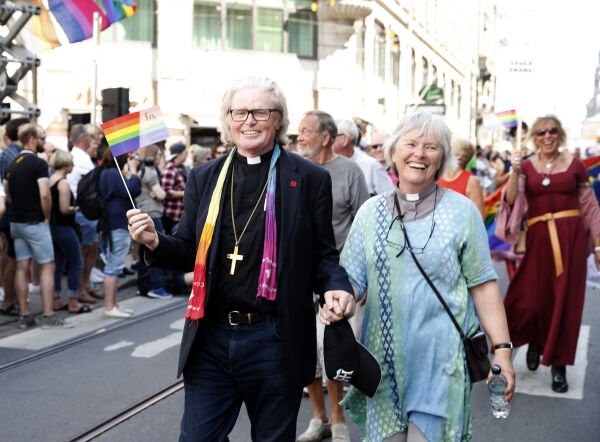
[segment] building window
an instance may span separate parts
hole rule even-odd
[[[393,34],[391,45],[391,55],[390,60],[391,64],[390,69],[390,74],[392,83],[399,88],[400,78],[400,59],[401,55],[400,48],[400,41],[397,35]]]
[[[283,27],[283,10],[267,9],[259,8],[258,13],[257,38],[257,50],[268,52],[283,52],[283,35],[282,31]]]
[[[102,39],[110,41],[142,41],[151,42],[154,30],[153,27],[153,0],[136,0],[136,13],[131,17],[118,21],[102,32]],[[105,12],[102,0],[95,0],[95,3]]]
[[[422,83],[421,87],[422,89],[427,87],[428,85],[429,65],[427,59],[424,57],[422,57]]]
[[[413,48],[411,55],[411,71],[410,86],[410,90],[413,95],[415,94],[416,82],[416,57],[414,49]]]
[[[252,6],[231,5],[227,5],[226,28],[226,36],[225,49],[252,49],[252,42],[253,38],[252,33]]]
[[[309,10],[299,10],[289,14],[287,30],[289,34],[289,53],[295,53],[301,57],[316,58],[316,18],[314,13]]]
[[[385,68],[386,36],[384,27],[379,23],[375,23],[375,33],[374,56],[374,71],[376,75],[385,80]]]
[[[285,2],[281,0],[247,0],[243,2],[199,1],[194,2],[193,35],[193,46],[211,49],[232,49],[255,50],[267,52],[288,52],[295,53],[301,57],[315,58],[317,50],[316,42],[317,34],[317,24],[316,15],[310,9],[311,2],[302,0],[289,0]],[[284,34],[287,30],[288,36],[288,47],[284,48]],[[284,24],[285,8],[287,2],[287,21]],[[223,34],[226,41],[220,41]],[[221,18],[224,11],[224,22]]]
[[[194,5],[193,28],[193,45],[197,47],[212,49],[221,49],[221,8],[219,4],[211,3],[197,3]]]

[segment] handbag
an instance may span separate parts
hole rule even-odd
[[[519,233],[519,237],[517,242],[514,248],[514,253],[517,254],[525,254],[526,250],[526,235],[527,231],[526,228],[522,228]]]
[[[407,247],[416,265],[436,295],[438,299],[446,311],[460,335],[463,344],[470,380],[474,383],[487,379],[491,366],[490,362],[487,355],[489,351],[485,333],[478,328],[472,336],[468,337],[465,335],[445,301],[420,264],[413,251],[405,228],[403,223],[397,198],[395,196],[395,205],[399,215],[399,222],[405,238]]]

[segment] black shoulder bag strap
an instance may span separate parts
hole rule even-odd
[[[398,213],[398,217],[400,224],[401,228],[403,232],[408,249],[416,265],[434,292],[449,316],[460,335],[462,341],[465,341],[467,338],[462,329],[456,320],[450,309],[437,289],[430,279],[427,274],[422,267],[416,257],[412,249],[405,227],[403,223],[402,216],[400,209],[397,195],[394,195],[394,199],[395,207]]]

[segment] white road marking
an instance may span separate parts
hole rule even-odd
[[[149,358],[153,357],[166,350],[167,350],[180,344],[182,332],[177,332],[166,336],[157,340],[151,341],[141,345],[137,346],[131,354],[132,357],[143,358]]]
[[[180,318],[182,319],[179,319],[170,324],[169,328],[176,330],[183,330],[185,325],[185,318]]]
[[[520,347],[516,352],[513,362],[516,375],[516,392],[530,395],[556,397],[561,398],[582,400],[583,396],[585,375],[588,362],[587,356],[590,332],[590,325],[582,325],[580,331],[577,347],[575,362],[574,366],[567,366],[567,379],[569,386],[568,392],[564,393],[556,393],[551,388],[551,368],[546,366],[540,365],[536,371],[529,371],[526,365],[526,359],[527,345]]]
[[[103,349],[103,350],[107,352],[116,350],[134,345],[134,342],[128,341],[121,341],[114,344],[108,346]]]
[[[48,330],[42,329],[38,327],[0,339],[0,347],[30,350],[36,351],[48,347],[56,345],[69,339],[89,333],[99,329],[98,333],[102,332],[106,326],[122,321],[127,321],[127,319],[107,319],[103,318],[103,307],[99,306],[89,313],[76,315],[69,315],[67,320],[76,326],[70,329]],[[161,307],[165,307],[176,302],[180,302],[180,298],[176,297],[166,300],[159,300],[138,296],[136,296],[120,302],[121,307],[133,309],[135,312],[134,319],[137,315],[149,312]]]

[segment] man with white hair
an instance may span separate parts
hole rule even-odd
[[[341,119],[336,121],[337,125],[338,134],[333,145],[333,149],[334,153],[350,158],[358,164],[364,174],[370,196],[372,196],[393,190],[394,186],[386,171],[378,161],[355,146],[359,140],[359,133],[355,123],[351,120],[345,119]]]

